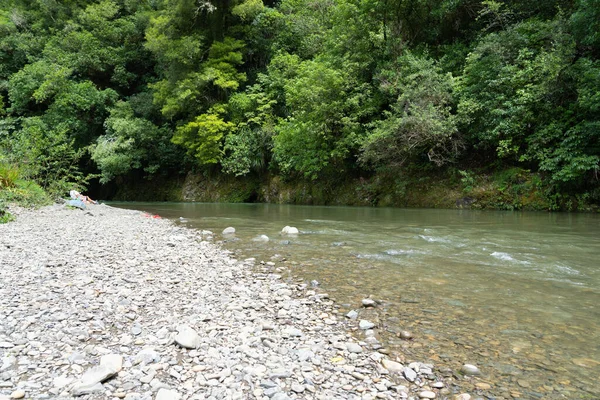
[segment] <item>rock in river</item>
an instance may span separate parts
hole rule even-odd
[[[235,234],[236,231],[235,228],[231,227],[226,227],[222,232],[223,235],[228,235]]]
[[[466,375],[481,375],[481,370],[480,372],[479,368],[474,365],[470,364],[464,364],[461,368],[461,372]]]
[[[299,232],[299,231],[296,227],[286,226],[282,229],[281,233],[284,234],[292,235],[300,233]]]

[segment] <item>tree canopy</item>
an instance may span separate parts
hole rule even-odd
[[[3,0],[0,4],[0,161],[14,162],[45,187],[63,190],[70,184],[98,176],[102,184],[134,173],[148,177],[200,170],[239,176],[274,174],[286,179],[316,180],[341,174],[358,176],[381,173],[400,173],[410,166],[426,166],[434,172],[455,165],[487,165],[496,168],[522,167],[539,173],[552,190],[573,193],[592,193],[600,202],[600,0],[554,0],[539,2],[520,0],[268,0],[80,0],[58,1]]]

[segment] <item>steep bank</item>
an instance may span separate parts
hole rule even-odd
[[[218,174],[192,174],[182,177],[156,179],[152,181],[138,180],[123,181],[107,199],[127,201],[170,201],[250,203],[254,202],[284,204],[434,208],[464,208],[498,210],[559,211],[598,212],[600,200],[589,194],[579,196],[559,194],[543,184],[539,175],[519,167],[496,171],[480,170],[472,171],[454,169],[435,172],[427,171],[414,171],[409,174],[378,174],[373,176],[350,178],[327,178],[311,181],[301,180],[287,181],[275,176],[237,178]]]
[[[44,398],[63,397],[147,399],[255,398],[260,399],[391,399],[401,397],[444,398],[456,389],[456,380],[445,371],[417,362],[404,366],[385,358],[375,337],[377,329],[364,320],[360,324],[371,340],[358,342],[346,333],[346,323],[326,294],[313,291],[307,284],[290,276],[284,265],[269,262],[252,269],[253,260],[237,261],[211,242],[213,234],[185,229],[143,213],[91,205],[86,212],[53,205],[37,211],[16,210],[17,221],[0,226],[0,398]]]

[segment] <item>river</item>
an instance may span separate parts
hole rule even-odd
[[[191,227],[214,231],[216,240],[222,240],[221,230],[229,226],[236,228],[235,238],[224,241],[224,247],[237,253],[240,258],[253,257],[265,261],[285,259],[293,273],[309,281],[314,280],[342,306],[342,310],[359,309],[361,299],[370,296],[383,302],[376,310],[362,313],[378,324],[382,339],[393,353],[403,360],[431,362],[458,370],[463,363],[475,364],[484,372],[481,378],[462,382],[460,388],[492,398],[600,399],[600,216],[588,214],[497,212],[450,210],[299,206],[263,204],[148,203],[111,203],[115,206],[143,210]],[[280,235],[281,229],[287,225],[298,227],[300,234],[292,237]],[[413,340],[403,340],[397,336],[401,330],[411,331]],[[268,235],[269,241],[260,240],[260,235]]]

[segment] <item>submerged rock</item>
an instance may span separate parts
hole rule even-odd
[[[222,232],[223,235],[229,235],[234,234],[236,233],[236,229],[232,227],[226,227]]]
[[[466,375],[481,375],[481,372],[477,366],[470,364],[464,364],[461,368],[461,372]]]

